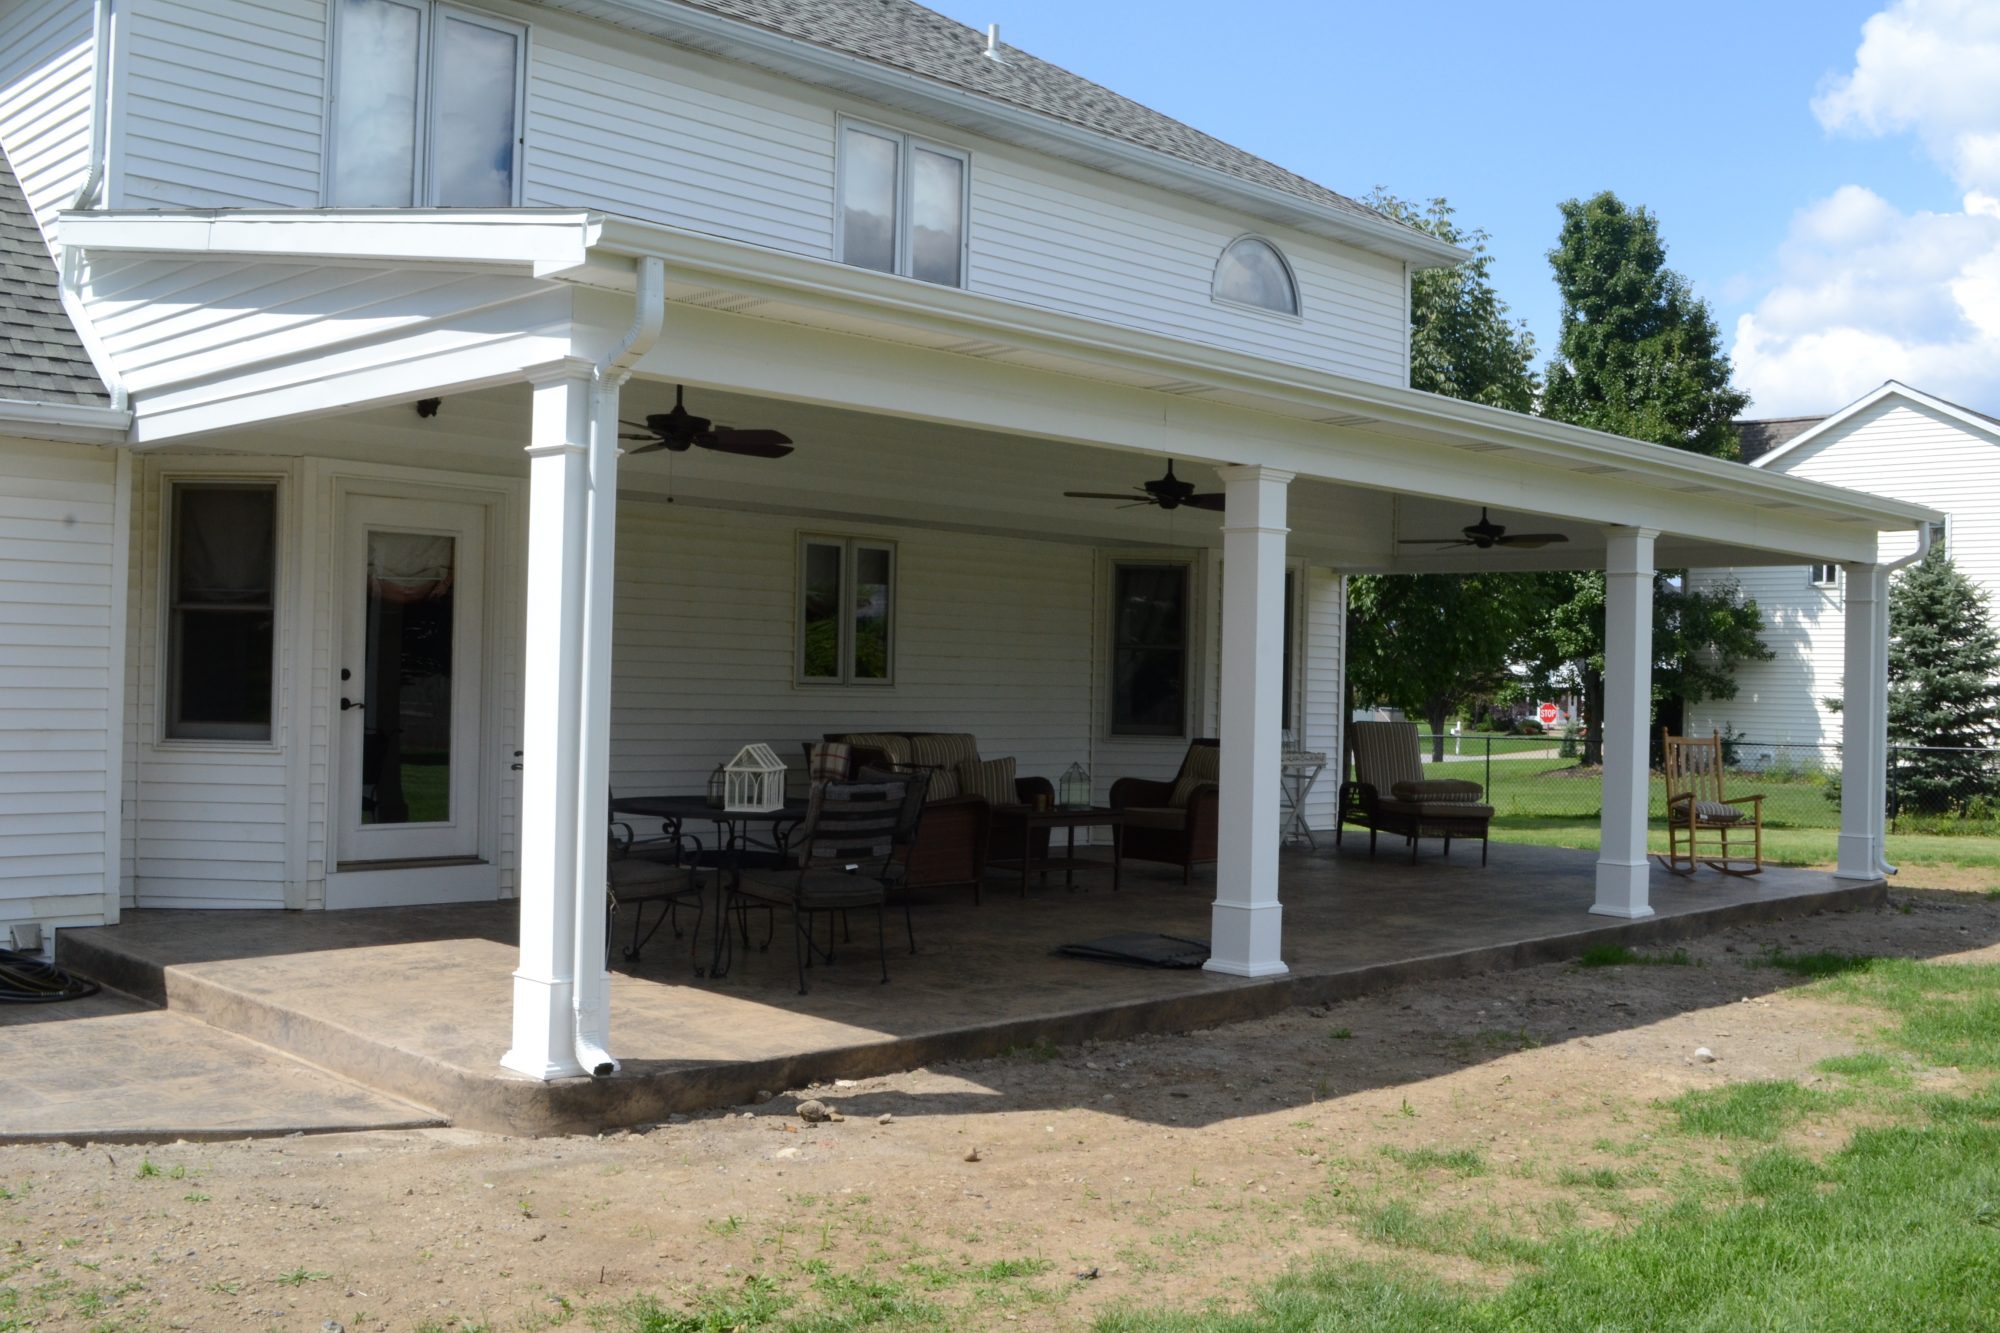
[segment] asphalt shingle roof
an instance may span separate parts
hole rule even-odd
[[[4,154],[0,150],[0,398],[44,403],[107,406],[111,399],[62,304],[59,275],[32,212]]]
[[[1316,205],[1364,217],[1381,217],[1375,210],[1133,101],[1069,71],[1002,42],[1002,61],[986,57],[987,35],[908,0],[680,0],[689,7],[747,23],[805,42],[928,78],[1289,194]]]
[[[1734,423],[1738,430],[1741,450],[1740,461],[1748,464],[1775,450],[1825,419],[1825,415],[1816,415],[1756,420],[1739,420]]]

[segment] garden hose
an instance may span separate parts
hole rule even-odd
[[[83,998],[97,993],[100,989],[97,983],[74,977],[38,955],[0,949],[0,1003],[48,1003]]]

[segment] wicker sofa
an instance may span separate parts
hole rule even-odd
[[[914,888],[971,886],[977,904],[989,856],[1018,856],[1019,848],[995,848],[992,808],[985,798],[961,790],[957,765],[980,759],[976,738],[968,733],[902,732],[826,733],[824,740],[849,745],[857,768],[868,765],[927,770],[929,789],[916,841],[906,857],[907,883]],[[1038,793],[1054,798],[1054,787],[1045,777],[1016,778],[1015,793],[1020,804],[1031,804]],[[1037,855],[1045,855],[1048,831],[1039,829]]]

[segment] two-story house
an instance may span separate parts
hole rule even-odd
[[[1880,534],[1928,522],[1931,511],[1410,390],[1407,381],[1409,275],[1462,255],[1363,206],[906,0],[0,0],[0,138],[106,396],[61,444],[0,416],[0,781],[37,802],[0,813],[0,918],[107,922],[128,906],[294,909],[518,897],[523,935],[509,1067],[543,1078],[578,1070],[603,1033],[602,838],[607,790],[693,791],[741,745],[847,730],[964,730],[1026,772],[1171,775],[1194,736],[1223,740],[1212,968],[1249,977],[1283,972],[1277,812],[1281,732],[1338,753],[1343,576],[1348,572],[1599,567],[1613,574],[1605,846],[1578,909],[1646,915],[1644,725],[1653,566],[1848,563],[1869,586]],[[1878,875],[1880,808],[1857,770],[1842,874]],[[1531,552],[1458,537],[1488,505],[1494,522],[1568,537]],[[1169,459],[1202,504],[1152,504]],[[1857,642],[1851,661],[1874,672],[1880,644]]]

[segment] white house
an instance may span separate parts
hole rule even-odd
[[[1745,463],[1766,472],[1800,477],[1926,505],[1946,516],[1940,533],[1960,571],[1992,597],[2000,593],[2000,420],[1890,380],[1832,415],[1740,422]],[[1720,728],[1740,734],[1753,757],[1811,765],[1832,761],[1843,734],[1843,714],[1825,703],[1843,696],[1847,579],[1837,563],[1809,562],[1792,565],[1690,570],[1696,586],[1736,585],[1764,614],[1763,640],[1776,652],[1770,661],[1745,663],[1736,670],[1737,696],[1708,701],[1689,709],[1688,727],[1697,734]],[[1880,560],[1897,562],[1915,552],[1911,534],[1885,535]]]
[[[109,397],[88,409],[0,411],[0,771],[48,811],[0,816],[0,918],[109,922],[125,907],[333,909],[357,904],[519,898],[522,940],[509,1067],[540,1078],[608,1066],[601,933],[605,791],[689,791],[740,746],[858,728],[966,730],[1031,773],[1172,774],[1192,736],[1220,734],[1223,796],[1211,967],[1251,977],[1283,972],[1276,808],[1283,720],[1313,749],[1339,750],[1341,579],[1350,571],[1601,567],[1612,573],[1608,804],[1594,911],[1646,915],[1644,724],[1653,567],[1846,564],[1851,589],[1879,589],[1878,541],[1936,518],[1931,510],[1409,390],[1408,276],[1462,255],[1340,196],[904,0],[0,0],[0,138]],[[795,441],[789,457],[664,450],[619,457],[619,424],[670,411],[680,385],[690,412]],[[1880,787],[1856,753],[1841,873],[1880,875]],[[1064,491],[1129,492],[1173,462],[1228,513],[1071,500]],[[1409,544],[1471,523],[1479,510],[1570,539],[1537,551]],[[1880,635],[1848,642],[1851,674],[1880,684]],[[1129,636],[1115,610],[1135,597],[1172,611]],[[1880,706],[1860,691],[1849,718],[1879,729]]]

